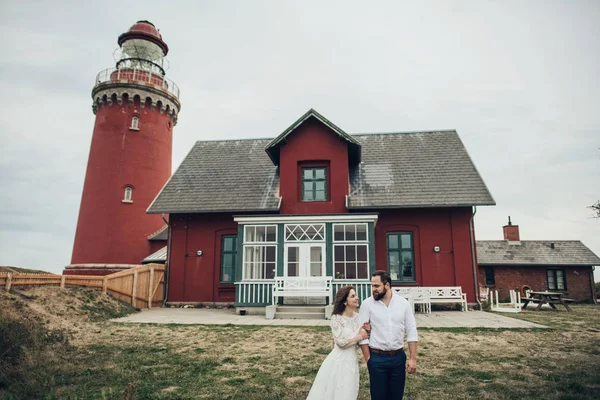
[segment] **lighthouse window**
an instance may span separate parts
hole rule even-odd
[[[132,187],[129,187],[129,186],[125,188],[123,202],[127,202],[131,203],[132,201],[132,191],[133,191]]]
[[[139,130],[139,117],[135,116],[133,116],[131,121],[131,125],[130,130]]]

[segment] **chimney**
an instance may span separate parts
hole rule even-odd
[[[513,226],[509,215],[508,220],[508,224],[503,227],[504,240],[513,241],[520,241],[518,225],[514,225]]]

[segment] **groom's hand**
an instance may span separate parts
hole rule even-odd
[[[406,371],[407,373],[412,374],[416,372],[417,364],[416,359],[409,359],[408,361],[407,359]]]

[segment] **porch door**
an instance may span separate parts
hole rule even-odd
[[[289,277],[307,278],[308,277],[320,277],[325,276],[325,243],[290,243],[285,245],[284,276]],[[326,299],[323,297],[310,297],[292,297],[284,298],[284,304],[289,305],[298,305],[325,304]]]
[[[325,276],[325,243],[291,243],[285,245],[284,277],[318,277]]]

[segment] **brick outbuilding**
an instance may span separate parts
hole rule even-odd
[[[503,227],[504,235],[504,240],[492,241],[477,240],[478,270],[480,289],[485,288],[498,291],[500,300],[508,299],[510,290],[519,290],[522,295],[527,288],[536,291],[559,291],[566,292],[569,298],[582,302],[595,302],[596,297],[593,276],[594,266],[600,266],[600,258],[580,241],[576,240],[542,240],[524,241],[520,240],[518,226],[511,224],[509,219],[509,224]]]

